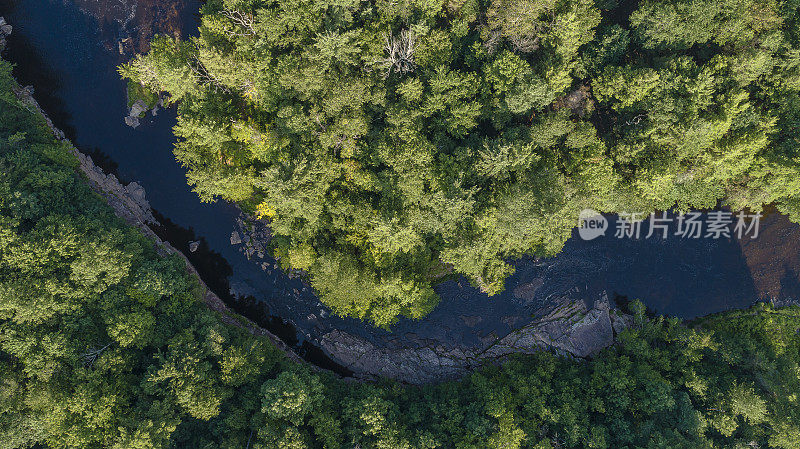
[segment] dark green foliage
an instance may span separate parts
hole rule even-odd
[[[284,265],[306,270],[323,301],[337,312],[388,326],[399,316],[420,317],[432,309],[438,300],[431,287],[440,275],[454,270],[489,294],[500,292],[513,269],[505,261],[525,254],[552,255],[559,251],[582,210],[646,213],[655,210],[715,207],[721,200],[733,208],[758,210],[770,202],[797,220],[800,215],[800,172],[797,164],[800,63],[796,2],[771,0],[593,2],[589,0],[452,0],[448,1],[214,0],[205,3],[199,37],[184,43],[158,37],[149,52],[121,69],[124,76],[180,102],[176,155],[188,170],[188,180],[204,201],[219,197],[249,205],[260,204],[276,233],[275,252]]]
[[[619,335],[619,343],[590,361],[564,359],[544,352],[507,361],[503,366],[489,366],[459,381],[421,387],[339,380],[288,361],[269,342],[224,324],[199,301],[198,285],[178,258],[161,258],[143,235],[123,224],[72,170],[71,156],[50,137],[40,118],[8,93],[13,84],[6,63],[0,64],[0,449],[40,447],[63,448],[387,449],[640,448],[796,448],[800,437],[800,308],[774,309],[765,306],[706,318],[690,330],[675,320],[647,319],[639,311],[633,327]],[[526,149],[500,140],[485,148],[487,160],[502,161],[501,154],[525,154]],[[514,173],[514,164],[501,163],[505,173]]]

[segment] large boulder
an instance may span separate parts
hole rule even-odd
[[[131,182],[126,186],[126,190],[127,190],[130,197],[135,201],[140,204],[146,204],[146,193],[144,189],[141,185],[136,182]]]
[[[551,348],[562,354],[578,357],[589,357],[614,343],[616,329],[624,328],[624,323],[616,317],[620,316],[617,310],[611,308],[608,298],[605,294],[589,308],[583,300],[566,301],[545,316],[505,337],[488,351],[498,356],[518,352],[527,352],[532,348]]]

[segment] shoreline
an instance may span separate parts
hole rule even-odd
[[[202,299],[208,307],[219,313],[223,322],[242,328],[254,335],[266,336],[293,360],[310,365],[313,369],[331,372],[341,377],[364,380],[386,377],[402,382],[418,384],[444,381],[462,377],[481,365],[498,363],[509,356],[544,350],[579,358],[590,357],[598,351],[612,345],[629,318],[615,305],[613,289],[598,293],[577,289],[578,285],[567,282],[562,286],[547,286],[548,282],[560,281],[562,273],[556,272],[554,277],[525,276],[526,282],[518,285],[512,291],[513,300],[524,304],[529,315],[525,317],[516,312],[503,316],[501,322],[509,327],[496,331],[478,330],[489,319],[478,310],[457,309],[447,322],[433,321],[433,327],[447,326],[439,333],[417,334],[415,330],[393,330],[392,335],[375,337],[365,336],[352,326],[337,326],[338,321],[323,323],[324,315],[304,309],[291,294],[279,299],[291,307],[299,306],[296,315],[286,315],[279,310],[264,317],[277,317],[291,324],[306,343],[346,369],[344,375],[305,352],[307,348],[294,345],[291,339],[285,340],[263,326],[264,321],[233,303],[219,287],[213,293],[197,268],[203,264],[193,265],[186,252],[174,248],[181,245],[167,235],[157,234],[159,224],[147,201],[144,189],[135,181],[123,186],[116,176],[99,169],[90,156],[80,152],[53,123],[35,99],[32,89],[18,88],[15,93],[41,115],[58,141],[67,141],[79,162],[79,168],[95,191],[101,194],[117,215],[138,228],[155,243],[161,254],[180,254],[191,274],[197,278],[202,290]],[[260,231],[252,234],[253,228],[241,222],[236,238],[247,258],[263,258]],[[454,340],[449,325],[454,332],[464,330],[474,336],[475,342]],[[544,284],[546,293],[537,297],[536,292]],[[204,271],[210,284],[214,285],[214,277]],[[693,320],[682,320],[688,327]],[[246,289],[243,298],[248,299]]]
[[[628,319],[613,308],[607,296],[594,301],[593,306],[586,306],[583,301],[565,298],[541,318],[494,341],[485,349],[448,348],[422,345],[418,348],[380,348],[359,337],[340,330],[334,330],[323,335],[318,343],[321,350],[335,362],[353,372],[351,379],[370,381],[384,377],[411,384],[422,384],[457,379],[470,372],[480,365],[498,362],[509,356],[544,350],[551,350],[561,355],[582,358],[587,357],[613,344],[617,333],[626,327]],[[186,255],[156,235],[149,225],[160,225],[150,209],[144,188],[134,181],[124,186],[114,174],[107,174],[94,163],[91,157],[79,151],[54,124],[36,100],[30,86],[14,89],[15,94],[41,116],[56,139],[67,144],[79,163],[78,169],[95,192],[102,196],[120,218],[138,229],[151,240],[162,255],[177,254],[183,259],[188,272],[196,278],[202,290],[201,297],[206,306],[218,313],[222,322],[245,330],[254,335],[266,337],[290,359],[309,366],[316,371],[325,371],[341,378],[345,377],[304,359],[276,335],[235,311],[208,287]]]
[[[68,144],[71,152],[79,162],[77,171],[81,173],[92,189],[101,196],[114,211],[116,215],[130,225],[135,227],[154,243],[159,253],[164,256],[177,254],[184,260],[187,270],[197,281],[202,290],[201,299],[210,309],[219,313],[222,322],[246,330],[252,334],[266,337],[288,357],[294,361],[307,364],[317,371],[324,369],[303,359],[278,337],[247,318],[235,312],[222,301],[205,283],[187,257],[168,242],[159,238],[148,224],[160,225],[152,213],[143,188],[135,181],[123,186],[114,174],[106,174],[102,169],[95,165],[91,157],[79,151],[60,129],[56,127],[46,113],[37,102],[30,86],[13,88],[18,99],[28,105],[43,119],[57,141]]]
[[[461,378],[482,365],[498,363],[515,354],[528,354],[539,351],[551,351],[564,357],[590,358],[599,351],[615,344],[618,333],[630,325],[632,316],[620,311],[605,294],[586,305],[586,298],[565,295],[543,308],[542,317],[504,336],[498,337],[483,349],[465,348],[446,348],[439,345],[422,345],[416,348],[387,348],[377,347],[361,337],[336,329],[325,334],[317,342],[320,349],[336,363],[353,372],[352,377],[346,377],[304,359],[280,338],[234,310],[209,288],[187,256],[157,235],[149,225],[160,225],[151,211],[144,188],[134,181],[124,186],[114,174],[107,174],[95,164],[90,156],[80,152],[48,116],[35,99],[32,87],[15,87],[14,94],[41,117],[56,139],[67,144],[79,163],[76,171],[81,172],[92,189],[104,198],[116,215],[138,229],[153,242],[159,253],[165,256],[176,254],[182,258],[189,273],[196,279],[201,290],[200,295],[206,306],[217,313],[223,323],[240,328],[254,335],[267,338],[291,360],[305,365],[318,372],[327,372],[339,378],[355,381],[374,381],[382,377],[409,384],[429,384]],[[690,328],[696,322],[712,317],[717,313],[681,322]],[[798,301],[772,301],[775,307],[798,305]]]

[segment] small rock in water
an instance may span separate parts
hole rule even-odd
[[[200,243],[199,241],[193,241],[189,242],[189,251],[193,253],[196,252],[199,247]]]
[[[13,27],[10,24],[6,23],[5,19],[2,17],[0,17],[0,33],[3,34],[7,36],[12,34]]]
[[[138,117],[128,116],[126,117],[125,118],[125,124],[135,129],[136,128],[138,127],[140,123]]]
[[[129,115],[131,117],[137,117],[148,109],[146,104],[141,100],[137,100],[132,106],[130,110]]]
[[[237,245],[242,243],[241,237],[240,236],[238,232],[234,231],[233,231],[231,235],[230,242],[233,245]]]

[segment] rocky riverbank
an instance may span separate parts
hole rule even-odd
[[[575,287],[569,283],[552,282],[560,277],[575,282],[574,275],[561,269],[558,263],[548,262],[537,265],[535,261],[527,261],[521,270],[528,281],[517,285],[512,292],[514,308],[500,301],[492,308],[492,299],[474,298],[476,302],[444,302],[422,322],[405,321],[388,332],[370,327],[361,322],[329,316],[328,309],[309,293],[313,291],[306,282],[271,302],[272,312],[292,323],[306,340],[321,348],[326,355],[361,378],[368,379],[383,377],[418,384],[457,378],[484,364],[498,362],[512,354],[546,350],[567,356],[583,358],[591,356],[614,343],[616,334],[630,324],[632,318],[615,308],[607,292]],[[266,276],[274,277],[281,268],[278,261],[271,259],[268,250],[271,233],[266,223],[243,214],[237,220],[237,227],[231,234],[230,243],[239,249],[251,262],[260,266]],[[287,271],[288,277],[304,279],[305,275],[299,271]],[[232,294],[248,293],[234,286]],[[567,265],[572,267],[580,261],[568,260]],[[454,282],[459,289],[470,288]]]
[[[354,372],[380,377],[386,377],[417,384],[458,378],[481,365],[498,362],[513,354],[529,354],[535,351],[549,350],[565,356],[580,357],[589,357],[614,343],[616,334],[631,324],[631,317],[612,307],[607,296],[603,295],[588,306],[585,301],[567,296],[554,301],[542,317],[502,337],[489,338],[483,347],[448,347],[438,342],[420,341],[420,346],[413,348],[394,348],[378,347],[366,340],[339,330],[334,330],[322,336],[320,342],[323,349],[336,357],[338,362]]]
[[[197,271],[183,254],[157,236],[149,226],[160,225],[154,217],[143,188],[135,182],[124,185],[112,174],[107,174],[95,165],[91,157],[84,154],[74,147],[61,130],[56,127],[34,98],[32,86],[14,88],[14,92],[18,99],[29,106],[31,111],[41,116],[57,140],[67,143],[71,151],[79,162],[78,171],[82,173],[93,190],[103,197],[112,208],[117,216],[123,219],[129,224],[136,227],[154,242],[159,252],[163,255],[176,254],[184,259],[188,271],[197,277],[202,297],[209,308],[218,312],[223,322],[245,329],[255,335],[259,335],[269,339],[291,359],[300,362],[304,362],[297,354],[275,335],[229,309],[219,297],[211,291],[197,274]],[[2,49],[6,37],[10,32],[10,28],[2,28],[6,21],[0,16],[0,49]]]
[[[306,340],[319,347],[336,362],[364,377],[388,377],[414,383],[420,383],[457,377],[484,363],[492,363],[513,353],[526,353],[542,349],[579,357],[586,357],[613,343],[617,333],[631,320],[614,307],[615,298],[642,299],[652,309],[660,313],[690,319],[734,308],[747,308],[760,299],[778,305],[796,304],[800,294],[798,275],[800,265],[795,244],[800,228],[780,214],[764,216],[759,238],[714,240],[660,239],[618,239],[613,237],[589,242],[572,238],[558,257],[540,260],[524,259],[514,262],[516,273],[508,279],[506,292],[488,298],[462,279],[446,281],[435,288],[443,299],[433,312],[421,320],[400,320],[389,333],[355,320],[330,316],[306,282],[268,300],[270,312],[293,324]],[[265,223],[253,221],[241,216],[230,242],[262,269],[266,279],[278,278],[280,267],[265,251],[270,235]],[[246,285],[233,285],[233,293],[250,295]]]
[[[173,110],[167,110],[155,120],[148,116],[135,131],[124,125],[120,117],[129,113],[115,68],[121,58],[102,50],[94,25],[72,2],[50,4],[44,0],[26,0],[25,15],[18,7],[14,24],[23,39],[9,43],[25,83],[37,85],[37,97],[56,121],[81,148],[98,151],[94,161],[125,178],[141,181],[164,226],[153,229],[187,254],[211,286],[228,301],[227,287],[235,298],[227,303],[278,335],[309,360],[316,360],[307,353],[321,347],[332,359],[357,370],[360,377],[386,376],[415,383],[457,376],[482,363],[490,363],[512,351],[537,350],[541,347],[577,355],[592,353],[597,341],[608,345],[609,327],[614,312],[610,302],[605,314],[603,296],[639,298],[655,311],[688,319],[723,310],[748,307],[765,290],[784,295],[796,290],[800,263],[788,256],[800,235],[797,228],[776,223],[776,232],[766,232],[743,252],[739,242],[726,240],[634,239],[599,238],[588,243],[574,237],[559,256],[548,260],[525,259],[513,262],[517,272],[506,283],[506,292],[488,297],[463,279],[452,278],[434,287],[443,300],[431,314],[419,320],[401,320],[388,332],[359,321],[332,316],[298,272],[286,272],[266,249],[270,231],[263,221],[251,226],[232,204],[201,204],[187,186],[184,171],[175,165],[171,152]],[[112,195],[112,202],[126,203],[121,197],[144,195],[134,186],[132,191]],[[119,181],[106,177],[97,184],[112,185]],[[17,44],[23,40],[32,45],[29,49]],[[608,228],[615,229],[612,216]]]
[[[109,50],[116,51],[120,54],[142,53],[149,49],[149,40],[156,34],[168,35],[177,37],[181,36],[182,19],[190,8],[194,14],[199,8],[199,3],[189,0],[74,0],[76,5],[82,10],[96,19],[100,31],[105,45]]]

